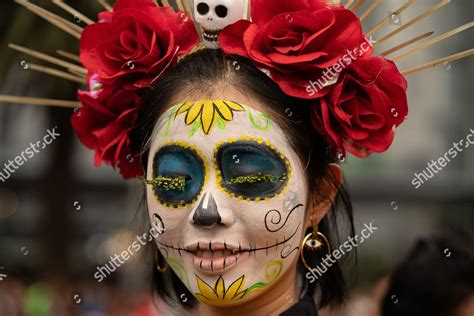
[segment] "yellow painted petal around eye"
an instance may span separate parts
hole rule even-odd
[[[225,295],[225,299],[230,301],[230,300],[234,299],[241,287],[243,286],[244,282],[244,276],[242,276],[231,284]]]
[[[195,103],[194,104],[189,110],[186,116],[185,121],[186,125],[190,125],[198,118],[201,113],[203,105],[203,101],[199,101]]]
[[[211,129],[215,124],[216,119],[215,117],[215,113],[216,115],[212,101],[208,100],[204,102],[203,108],[201,116],[202,122],[202,127],[205,134],[209,134],[209,133]]]
[[[231,110],[236,111],[245,111],[244,107],[241,105],[235,102],[229,101],[224,101],[228,106]]]
[[[217,295],[216,294],[212,288],[206,283],[198,277],[197,278],[197,282],[200,293],[202,295],[209,300],[214,300],[218,299]]]
[[[214,103],[218,110],[222,119],[226,120],[227,121],[232,121],[233,117],[233,113],[231,109],[222,101],[218,100],[220,101],[214,101]]]
[[[175,117],[176,117],[181,114],[184,113],[190,109],[194,104],[194,102],[187,102],[183,104],[182,104],[179,108],[175,115]]]
[[[225,294],[225,284],[223,279],[222,276],[220,276],[216,283],[215,288],[214,290],[220,300],[221,300],[224,298]]]

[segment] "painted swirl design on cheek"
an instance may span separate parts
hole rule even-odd
[[[161,217],[158,213],[154,213],[152,218],[152,222],[153,228],[152,226],[152,231],[154,235],[159,235],[164,234],[164,233],[166,229],[164,223],[164,222]]]
[[[287,215],[285,220],[282,223],[282,215],[280,211],[276,209],[273,209],[267,212],[265,216],[265,221],[264,219],[266,229],[270,232],[277,232],[283,228],[294,211],[300,207],[303,207],[303,204],[299,204],[295,206],[294,206]]]
[[[297,209],[305,206],[303,204],[299,204],[294,206],[286,216],[284,220],[282,214],[279,210],[275,209],[270,210],[266,213],[264,221],[265,227],[269,232],[275,233],[279,231],[284,227],[285,227],[291,215],[294,214]],[[283,248],[281,249],[280,253],[280,257],[283,259],[289,257],[293,253],[299,249],[299,246],[293,246],[290,244],[285,244]]]

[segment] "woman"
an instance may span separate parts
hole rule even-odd
[[[311,125],[309,108],[304,102],[286,96],[278,86],[246,59],[227,56],[220,51],[207,49],[193,54],[182,61],[154,86],[140,116],[136,134],[144,145],[143,163],[148,181],[147,202],[151,222],[164,227],[164,232],[156,240],[156,264],[161,271],[169,264],[171,269],[161,272],[155,269],[155,285],[161,298],[174,298],[175,304],[163,315],[183,315],[176,311],[176,305],[181,305],[199,315],[297,315],[317,315],[313,299],[317,285],[321,286],[321,306],[342,302],[346,289],[343,277],[337,264],[327,271],[317,283],[310,283],[305,275],[308,271],[300,260],[299,252],[304,252],[309,267],[316,267],[325,251],[313,252],[304,249],[303,238],[318,226],[320,232],[330,237],[332,247],[337,247],[336,216],[353,230],[351,203],[342,185],[342,171],[328,153],[329,148],[321,136]],[[200,300],[199,305],[193,296]]]
[[[154,286],[165,304],[161,309],[162,315],[184,315],[183,308],[196,315],[317,315],[315,296],[319,307],[341,303],[347,291],[338,263],[343,245],[338,238],[338,227],[349,228],[349,237],[353,236],[352,206],[343,184],[342,170],[336,161],[343,160],[346,152],[362,157],[386,151],[393,141],[395,128],[401,124],[407,115],[406,81],[392,62],[372,55],[372,47],[364,35],[358,17],[335,1],[313,0],[282,1],[253,0],[250,7],[251,20],[240,19],[248,7],[241,1],[195,1],[195,13],[207,47],[220,49],[203,49],[191,17],[148,0],[118,0],[111,11],[99,13],[99,22],[88,26],[82,31],[80,59],[88,74],[89,90],[78,92],[82,106],[72,118],[72,124],[82,142],[96,151],[95,161],[97,166],[104,162],[118,168],[125,179],[142,177],[146,186],[146,202],[151,223],[162,233],[155,240]],[[177,1],[177,7],[186,7],[186,1]]]
[[[155,256],[154,285],[164,304],[161,310],[164,315],[194,314],[199,315],[317,315],[317,308],[342,303],[347,288],[337,261],[354,247],[351,202],[344,188],[342,171],[336,162],[349,153],[361,158],[388,150],[393,141],[395,132],[408,114],[405,79],[392,61],[373,55],[372,41],[366,38],[359,19],[338,0],[251,0],[248,7],[246,0],[195,0],[193,19],[188,0],[171,1],[177,12],[169,6],[170,1],[138,0],[117,0],[112,8],[104,1],[99,1],[106,9],[95,23],[61,1],[61,7],[89,25],[83,29],[27,1],[21,4],[80,40],[80,66],[14,45],[13,48],[66,69],[71,74],[48,70],[49,74],[82,83],[85,78],[90,89],[77,93],[81,106],[72,117],[72,124],[82,142],[95,151],[95,166],[104,162],[118,169],[125,179],[142,177],[146,187],[147,216],[160,233],[153,244]],[[443,1],[379,39],[379,45],[447,5],[450,1]],[[77,106],[77,102],[0,96],[0,101],[57,106]],[[400,61],[473,25],[469,23],[397,56]],[[403,71],[410,74],[471,55],[472,49]],[[381,2],[348,1],[346,5],[354,11],[366,8],[360,15],[363,21]],[[415,2],[409,1],[388,17],[384,18],[366,34],[378,33]],[[380,55],[386,56],[431,35],[427,33],[388,49]],[[341,243],[338,237],[339,227],[349,228],[349,240]],[[76,56],[62,52],[65,57],[76,60]],[[214,50],[202,49],[201,42]],[[195,25],[203,35],[200,41]]]

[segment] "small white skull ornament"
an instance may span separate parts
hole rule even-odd
[[[247,13],[248,0],[194,0],[195,19],[203,27],[203,42],[207,47],[216,49],[219,48],[218,40],[218,36],[221,30],[227,26],[245,18]]]

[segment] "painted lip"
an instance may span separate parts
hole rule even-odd
[[[185,247],[193,256],[193,263],[195,268],[208,273],[219,273],[229,269],[234,266],[239,262],[239,259],[244,252],[248,252],[248,250],[236,245],[218,242],[210,242],[200,242],[194,243]]]

